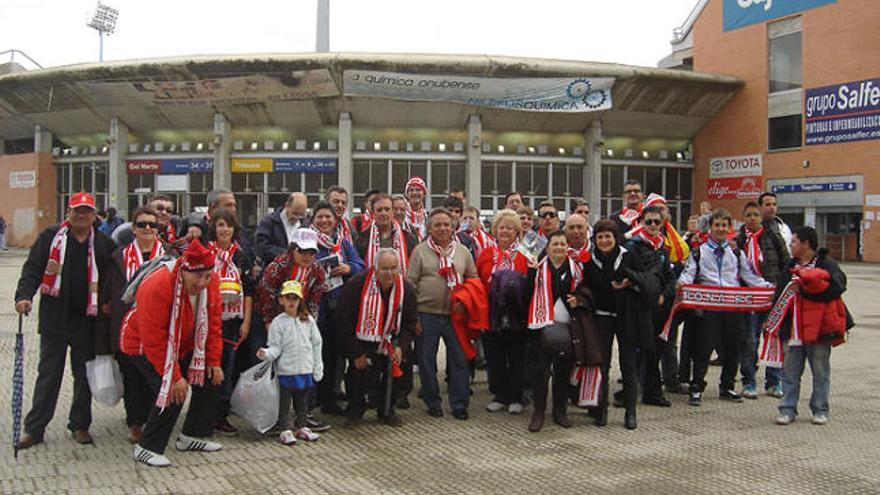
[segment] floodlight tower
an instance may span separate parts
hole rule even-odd
[[[329,0],[317,0],[317,19],[316,42],[316,52],[329,52],[329,21],[330,11]]]
[[[115,30],[118,17],[119,11],[99,1],[92,17],[87,24],[87,26],[96,30],[99,32],[99,62],[103,62],[103,38],[104,34],[112,34]]]

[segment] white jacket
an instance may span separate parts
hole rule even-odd
[[[323,378],[322,339],[315,321],[310,315],[307,321],[282,313],[275,317],[270,326],[268,334],[268,339],[264,361],[270,361],[277,360],[277,375],[293,375],[312,374],[315,381],[319,381]]]

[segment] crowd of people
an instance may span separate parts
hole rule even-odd
[[[814,378],[810,408],[815,425],[829,421],[829,349],[843,342],[852,321],[841,298],[847,279],[810,227],[788,228],[777,215],[776,197],[769,192],[742,208],[743,223],[737,230],[730,212],[703,204],[682,236],[672,224],[665,198],[656,193],[645,195],[638,180],[626,181],[622,209],[591,225],[590,204],[580,199],[563,220],[553,201],[540,202],[536,213],[513,191],[487,224],[459,190],[428,212],[426,185],[420,177],[411,177],[402,196],[367,190],[360,214],[349,218],[349,192],[335,185],[311,207],[304,193],[291,193],[284,205],[261,220],[252,234],[239,224],[234,193],[220,188],[209,193],[207,212],[176,216],[172,199],[158,194],[123,222],[114,214],[99,223],[93,197],[83,192],[70,197],[65,221],[41,233],[24,264],[15,297],[16,311],[29,314],[39,290],[40,360],[31,409],[19,450],[41,443],[54,413],[69,348],[74,381],[68,427],[77,443],[91,444],[91,394],[85,364],[97,355],[114,355],[123,379],[125,419],[136,460],[153,467],[171,464],[164,452],[188,395],[190,408],[174,447],[181,451],[217,451],[223,447],[215,437],[238,433],[230,418],[230,399],[240,373],[264,361],[272,361],[280,388],[279,418],[272,431],[283,444],[317,440],[336,415],[355,425],[373,408],[384,425],[402,425],[397,410],[410,408],[416,373],[420,377],[417,395],[432,418],[445,415],[437,365],[440,340],[444,342],[448,410],[456,420],[468,420],[475,368],[485,366],[491,398],[486,411],[519,415],[531,404],[530,432],[542,430],[550,391],[553,423],[569,429],[568,406],[583,407],[598,427],[609,423],[609,405],[624,409],[624,427],[637,429],[637,404],[670,408],[669,394],[686,394],[692,407],[702,404],[713,351],[722,365],[718,399],[734,402],[758,398],[757,371],[764,362],[764,393],[779,399],[777,424],[795,420],[803,365],[808,361]],[[615,339],[619,371],[611,367]]]

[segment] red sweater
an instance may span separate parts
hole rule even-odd
[[[122,352],[133,356],[142,355],[146,357],[161,377],[163,375],[166,357],[169,323],[173,304],[174,272],[161,268],[150,274],[139,287],[136,294],[136,304],[126,317],[122,326],[120,339]],[[220,366],[222,349],[221,312],[221,298],[219,290],[219,279],[215,271],[212,275],[207,291],[208,295],[208,334],[206,344],[206,366]],[[179,316],[183,323],[179,344],[178,356],[182,358],[193,351],[194,343],[194,312],[188,297],[184,297]],[[173,383],[182,377],[179,363],[174,362]]]
[[[490,246],[483,249],[475,262],[479,276],[482,281],[488,294],[490,284],[490,279],[492,272],[495,253],[499,250],[499,246]],[[528,275],[528,262],[525,256],[518,252],[514,258],[514,270],[524,275]]]

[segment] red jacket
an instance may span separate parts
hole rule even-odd
[[[846,330],[846,308],[840,297],[825,301],[802,297],[801,304],[802,339],[806,343],[829,342],[834,346],[843,343]],[[827,270],[820,268],[812,268],[808,269],[794,269],[799,277],[799,283],[804,293],[808,295],[819,295],[825,293],[831,285],[831,274]]]
[[[477,270],[488,294],[493,267],[493,261],[495,254],[499,249],[497,245],[493,245],[483,249],[475,262]],[[514,270],[524,275],[528,275],[528,262],[525,256],[518,252],[513,259],[514,263]]]
[[[454,288],[451,295],[451,303],[454,307],[456,302],[460,302],[466,310],[462,313],[458,313],[453,310],[450,315],[453,327],[458,341],[468,361],[476,357],[476,351],[471,341],[479,337],[479,332],[489,328],[489,308],[487,292],[481,280],[476,278],[471,278]]]
[[[121,350],[128,355],[142,355],[146,357],[161,377],[163,375],[167,350],[169,322],[172,310],[175,272],[160,268],[148,276],[137,289],[135,306],[124,319],[121,331]],[[221,311],[221,300],[218,274],[213,272],[208,288],[208,334],[206,344],[206,366],[220,366],[222,350]],[[183,329],[179,343],[178,355],[182,358],[193,351],[194,337],[193,333],[194,313],[188,297],[184,297],[179,316],[183,321]],[[174,363],[173,383],[182,378],[179,363]]]

